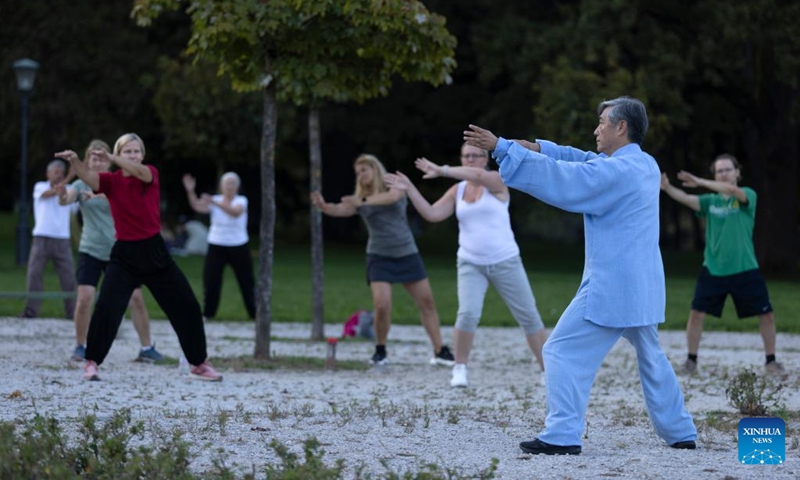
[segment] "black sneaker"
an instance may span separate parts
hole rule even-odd
[[[434,355],[430,360],[430,364],[435,365],[446,366],[451,367],[455,365],[455,361],[453,355],[447,346],[442,346],[439,352]]]
[[[577,445],[569,446],[551,445],[536,438],[534,440],[520,443],[521,450],[526,453],[552,455],[577,455],[581,453],[581,446]]]
[[[673,448],[678,449],[689,449],[693,450],[696,449],[696,442],[694,441],[688,440],[690,441],[682,441],[669,445]]]
[[[388,362],[387,356],[385,352],[380,352],[376,351],[374,355],[372,357],[370,361],[371,366],[372,365],[386,365]]]

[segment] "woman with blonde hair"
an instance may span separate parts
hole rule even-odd
[[[239,175],[234,172],[227,172],[221,176],[219,183],[220,194],[214,196],[204,193],[199,198],[195,192],[196,182],[194,177],[188,174],[183,176],[183,182],[191,208],[197,213],[210,214],[210,228],[208,234],[208,251],[205,257],[203,276],[204,301],[203,312],[206,318],[214,318],[219,305],[224,266],[228,263],[233,270],[240,288],[245,307],[251,319],[255,319],[255,284],[251,254],[248,246],[249,238],[247,230],[248,214],[248,198],[238,194],[241,181]]]
[[[116,171],[99,173],[92,170],[71,150],[60,152],[55,156],[69,161],[79,177],[95,192],[106,194],[116,230],[116,240],[89,326],[84,373],[85,380],[99,380],[98,368],[105,358],[116,336],[123,314],[134,289],[142,284],[147,286],[166,315],[177,335],[185,357],[191,366],[189,375],[200,380],[220,381],[223,377],[216,372],[207,359],[206,341],[202,316],[198,302],[187,279],[168,253],[165,243],[161,235],[159,171],[151,165],[144,165],[145,147],[141,138],[133,132],[121,136],[115,144],[113,155],[101,148],[91,152],[119,167]]]
[[[370,363],[381,366],[387,362],[386,345],[391,324],[392,284],[401,283],[412,297],[420,312],[422,324],[433,346],[433,355],[430,364],[453,366],[453,357],[448,347],[442,344],[439,318],[433,295],[422,260],[406,218],[407,199],[404,191],[389,188],[384,181],[386,170],[380,161],[373,155],[361,154],[354,163],[356,182],[354,194],[342,197],[339,203],[327,203],[319,192],[311,192],[311,203],[327,215],[335,217],[349,217],[359,214],[369,230],[366,251],[367,282],[370,287],[373,299],[376,348]]]
[[[73,360],[80,361],[85,360],[87,337],[91,314],[91,307],[94,301],[97,286],[108,265],[112,248],[115,242],[115,230],[108,200],[104,194],[95,194],[83,180],[79,179],[70,185],[58,189],[60,205],[67,205],[78,201],[83,219],[83,224],[78,251],[77,284],[77,299],[74,317],[77,344],[72,355]],[[137,287],[132,293],[129,303],[133,323],[140,340],[141,348],[135,361],[146,362],[155,362],[163,358],[151,343],[150,330],[150,320],[143,298],[141,288]],[[92,171],[99,173],[109,173],[111,164],[107,158],[92,152],[99,150],[110,152],[110,148],[106,142],[96,139],[91,141],[85,152],[84,161]]]

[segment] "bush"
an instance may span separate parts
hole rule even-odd
[[[782,404],[778,395],[784,385],[780,384],[773,388],[769,386],[763,377],[759,377],[749,367],[738,373],[730,382],[725,391],[730,404],[742,414],[750,416],[769,416],[771,411],[782,409]]]

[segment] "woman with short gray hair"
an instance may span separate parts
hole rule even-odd
[[[208,234],[208,251],[205,258],[203,274],[204,306],[203,315],[208,319],[215,318],[219,304],[225,265],[230,265],[237,279],[245,306],[251,319],[255,319],[256,310],[254,297],[255,285],[251,253],[248,246],[249,238],[247,229],[248,217],[248,198],[238,194],[241,181],[239,175],[233,172],[227,172],[221,176],[219,184],[220,194],[212,195],[204,193],[198,198],[195,192],[196,184],[195,178],[189,174],[183,175],[183,182],[190,206],[195,212],[210,215],[210,228]]]

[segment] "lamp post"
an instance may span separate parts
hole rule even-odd
[[[16,263],[21,266],[27,264],[30,246],[28,219],[28,198],[26,192],[27,179],[28,115],[29,98],[32,91],[39,64],[31,59],[21,59],[14,62],[13,66],[16,76],[17,86],[21,99],[21,159],[19,216],[16,241]]]

